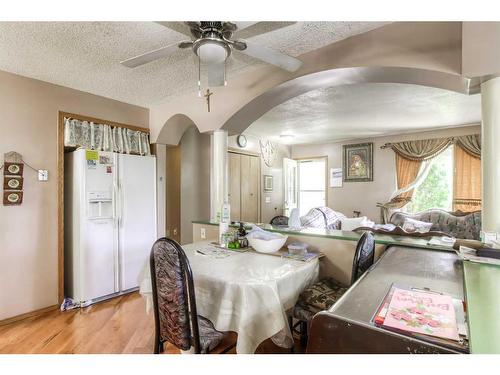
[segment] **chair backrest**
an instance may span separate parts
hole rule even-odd
[[[375,240],[373,234],[369,231],[365,231],[361,237],[358,241],[354,257],[351,281],[351,285],[365,272],[372,266],[374,262],[375,244]]]
[[[273,217],[270,222],[271,225],[282,226],[287,226],[288,224],[288,217],[282,215],[278,215],[278,216]]]
[[[193,345],[196,353],[200,353],[199,331],[195,299],[193,278],[189,262],[182,248],[176,241],[166,238],[160,238],[153,245],[150,256],[150,267],[153,297],[156,335],[162,343],[167,341],[182,350],[189,350]]]

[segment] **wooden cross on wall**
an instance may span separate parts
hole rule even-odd
[[[211,90],[207,89],[206,94],[203,96],[205,97],[207,102],[207,107],[209,113],[210,111],[210,96],[214,93],[209,91]]]

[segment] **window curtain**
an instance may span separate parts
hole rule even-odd
[[[388,223],[393,209],[394,210],[400,209],[410,202],[414,192],[414,189],[422,183],[429,172],[432,161],[422,161],[406,159],[398,154],[396,154],[396,167],[397,189],[392,194],[388,203],[378,203],[377,206],[381,208],[381,218],[383,223]]]
[[[64,127],[64,144],[68,147],[78,147],[95,150],[141,155],[151,155],[149,140],[149,135],[144,132],[102,124],[65,118]]]
[[[439,139],[433,139],[409,141],[388,144],[384,147],[389,147],[393,149],[396,154],[409,160],[420,161],[432,159],[443,151],[453,143],[453,138],[443,138]]]
[[[455,151],[454,192],[453,209],[468,212],[481,209],[481,168],[480,164],[481,150],[481,137],[477,134],[463,136],[435,139],[408,141],[386,144],[381,148],[391,148],[396,154],[396,169],[398,190],[393,193],[389,202],[376,204],[381,208],[381,214],[383,222],[388,222],[390,210],[395,210],[403,207],[410,202],[414,191],[425,178],[432,164],[432,159],[445,150],[451,145],[455,144]]]
[[[456,138],[456,144],[466,152],[476,159],[481,159],[481,137],[478,133],[473,135],[469,135],[461,136]]]
[[[422,165],[422,161],[407,159],[396,153],[396,163],[397,191],[393,193],[390,200],[394,203],[400,203],[398,208],[402,207],[411,201],[414,191],[414,187],[407,190],[406,188],[412,185],[416,180]]]
[[[454,152],[455,173],[454,174],[454,186],[453,211],[459,210],[465,212],[469,212],[481,210],[481,174],[480,143],[477,143],[477,136],[469,136],[472,143],[464,147],[462,142],[457,140],[457,143]],[[479,151],[479,157],[473,156],[478,154],[477,151]],[[471,153],[471,145],[473,150]]]

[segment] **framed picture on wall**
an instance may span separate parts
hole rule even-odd
[[[343,178],[344,182],[354,182],[373,181],[373,143],[364,143],[360,144],[343,145]]]
[[[271,175],[264,175],[264,191],[273,191],[273,176]]]

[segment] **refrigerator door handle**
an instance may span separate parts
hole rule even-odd
[[[122,199],[121,186],[119,182],[117,185],[116,204],[116,209],[117,225],[119,229],[121,226],[122,207],[121,209],[122,202]]]
[[[117,195],[117,188],[116,183],[113,183],[113,189],[112,206],[113,224],[113,226],[116,226],[117,214],[117,201],[116,203]]]
[[[119,208],[120,206],[119,215],[119,227],[123,227],[123,201],[124,203],[123,194],[123,189],[121,183],[119,185]]]

